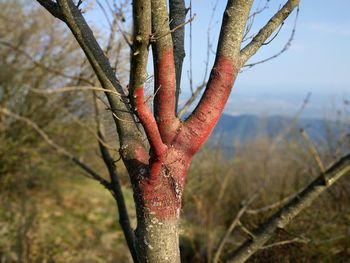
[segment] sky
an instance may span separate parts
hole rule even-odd
[[[339,105],[344,98],[348,99],[350,95],[350,18],[349,14],[350,6],[350,0],[336,0],[332,1],[320,0],[301,0],[295,35],[291,47],[279,57],[270,61],[252,68],[239,74],[225,112],[231,114],[246,114],[291,115],[299,109],[308,93],[312,93],[310,101],[305,110],[305,115],[311,117],[320,117]],[[208,28],[210,28],[210,38],[213,46],[209,65],[212,65],[221,23],[222,14],[227,1],[219,0],[213,14],[216,0],[192,0],[192,14],[197,14],[192,24],[192,66],[194,84],[202,82],[206,62]],[[295,11],[287,20],[277,37],[268,45],[263,47],[249,62],[258,61],[273,55],[282,49],[290,37],[296,17]],[[278,9],[286,1],[278,0],[270,0],[268,8],[256,18],[252,33],[256,33]],[[190,61],[190,44],[189,37],[190,28],[187,24],[186,29],[187,40],[186,45],[187,49],[183,74],[182,93],[182,102],[189,96],[189,85],[188,76]],[[91,19],[103,25],[99,12],[93,14]],[[264,6],[265,1],[256,0],[253,9]]]
[[[225,112],[231,114],[243,114],[292,115],[299,109],[308,93],[313,93],[303,115],[307,117],[323,117],[336,107],[341,107],[342,99],[350,97],[350,17],[348,12],[350,8],[350,0],[336,0],[331,2],[324,0],[315,1],[309,0],[301,0],[295,35],[291,47],[278,58],[252,68],[239,74]],[[205,58],[207,31],[210,15],[213,5],[205,5],[199,0],[192,0],[193,12],[197,14],[193,24],[193,38],[203,45],[193,43],[193,64],[198,65]],[[287,20],[279,34],[270,45],[264,46],[255,56],[251,58],[250,62],[258,61],[275,54],[281,50],[290,37],[296,16],[295,11]],[[256,19],[256,26],[252,33],[257,31],[285,1],[270,1],[269,8]],[[219,1],[212,25],[211,35],[217,36],[221,24],[220,20],[227,1]],[[199,75],[203,70],[203,66],[196,68],[194,75]],[[217,37],[212,41],[216,47]]]

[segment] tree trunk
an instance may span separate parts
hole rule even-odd
[[[162,220],[159,219],[155,216],[149,214],[143,216],[143,218],[138,221],[138,225],[136,231],[136,238],[137,242],[136,244],[140,262],[146,262],[159,263],[163,262],[180,263],[179,239],[179,235],[178,218]]]
[[[134,178],[137,182],[137,186],[135,190],[135,200],[137,211],[136,245],[140,262],[150,262],[154,263],[161,262],[168,262],[175,263],[180,262],[179,239],[179,217],[181,206],[181,199],[184,187],[184,180],[191,158],[171,147],[163,156],[163,158],[150,161],[149,170],[140,168],[138,178]]]

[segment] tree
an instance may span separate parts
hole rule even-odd
[[[182,63],[184,56],[184,23],[186,15],[186,8],[183,0],[169,0],[170,14],[168,14],[166,0],[133,0],[133,39],[131,47],[130,75],[127,92],[116,77],[112,67],[85,20],[79,7],[82,1],[75,3],[71,0],[36,0],[55,17],[66,23],[85,54],[97,77],[104,91],[113,114],[119,141],[121,157],[129,173],[133,189],[137,215],[137,229],[132,231],[114,163],[107,148],[102,144],[103,134],[98,130],[101,153],[109,172],[111,179],[109,183],[80,162],[80,166],[113,193],[118,205],[120,220],[130,251],[135,262],[179,262],[179,220],[182,194],[184,189],[186,174],[193,157],[208,138],[223,111],[237,75],[242,67],[258,50],[299,4],[299,0],[288,0],[257,34],[242,49],[242,42],[253,1],[228,0],[223,17],[215,61],[203,95],[194,111],[182,122],[177,116],[177,104],[181,78]],[[257,231],[253,240],[247,240],[235,253],[227,256],[237,262],[243,262],[263,245],[277,228],[282,228],[315,198],[341,176],[349,172],[348,157],[343,159],[326,171],[295,198],[288,203]],[[149,110],[144,93],[144,86],[147,76],[148,51],[151,45],[152,49],[155,79],[154,90],[154,111]],[[74,162],[80,161],[71,157]]]

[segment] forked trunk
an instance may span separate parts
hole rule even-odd
[[[139,259],[140,262],[150,262],[154,263],[167,262],[175,263],[180,262],[179,239],[179,217],[181,206],[181,199],[184,186],[184,180],[191,158],[187,158],[188,155],[182,153],[173,148],[166,151],[162,157],[155,160],[151,160],[151,164],[147,170],[143,168],[139,169],[139,175],[136,179],[135,200],[137,212],[136,246]]]

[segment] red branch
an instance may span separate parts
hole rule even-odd
[[[137,111],[138,116],[145,130],[146,134],[151,146],[151,148],[154,152],[154,158],[157,159],[161,158],[167,150],[167,146],[163,143],[159,132],[157,124],[154,117],[152,113],[148,107],[144,99],[144,89],[142,86],[135,89],[134,95],[135,101],[135,111]]]
[[[179,123],[174,120],[176,120],[175,109],[175,92],[176,88],[175,71],[174,61],[173,50],[172,48],[168,48],[163,51],[158,63],[156,78],[156,91],[157,93],[155,99],[155,112],[159,126],[160,133],[164,142],[167,143],[172,139],[173,132],[175,131]]]
[[[208,138],[222,113],[231,91],[236,75],[236,71],[232,59],[223,56],[219,56],[216,61],[211,73],[211,75],[205,91],[197,107],[185,122],[184,126],[178,139],[185,145],[190,145],[187,149],[190,155],[192,155],[199,150],[199,149]]]

